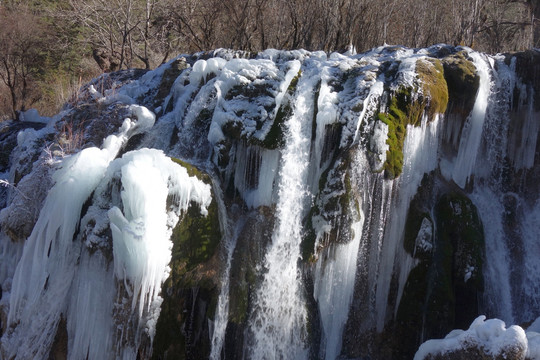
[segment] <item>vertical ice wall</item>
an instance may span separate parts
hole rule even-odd
[[[68,292],[71,286],[80,250],[80,243],[72,241],[78,224],[82,206],[103,177],[108,166],[127,139],[129,134],[133,134],[137,127],[142,131],[152,126],[154,121],[153,115],[145,112],[139,107],[133,107],[133,112],[138,112],[140,119],[139,123],[134,123],[129,118],[125,120],[118,136],[112,135],[105,140],[103,149],[88,148],[63,160],[60,167],[52,177],[55,184],[48,194],[38,220],[30,236],[25,243],[23,253],[14,275],[10,298],[10,307],[8,317],[8,324],[19,323],[11,336],[4,338],[3,346],[10,354],[22,357],[42,357],[48,349],[54,338],[61,314],[65,312]]]
[[[323,331],[321,343],[321,357],[327,360],[335,360],[340,354],[343,330],[349,313],[349,309],[352,301],[357,265],[357,255],[361,238],[364,218],[363,214],[359,214],[359,221],[352,224],[353,239],[348,244],[331,244],[319,258],[315,271],[314,298],[318,303]]]

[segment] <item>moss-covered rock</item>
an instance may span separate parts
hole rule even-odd
[[[409,274],[399,305],[395,322],[394,332],[400,346],[393,351],[393,359],[411,359],[419,344],[427,339],[444,337],[453,328],[467,328],[478,314],[477,304],[483,291],[483,280],[482,269],[484,254],[484,246],[483,229],[475,207],[471,201],[462,192],[453,192],[440,196],[432,208],[426,200],[432,190],[428,182],[424,182],[418,193],[411,203],[406,224],[404,246],[407,252],[414,256],[418,262]],[[436,232],[431,235],[433,243],[419,252],[418,239],[423,225],[431,221],[431,229],[436,228]],[[434,214],[436,226],[434,226],[430,213]]]
[[[387,142],[389,149],[386,154],[386,160],[383,166],[386,178],[395,179],[401,174],[403,166],[403,150],[407,125],[420,126],[423,114],[427,113],[429,119],[433,119],[436,113],[445,113],[448,102],[448,87],[444,77],[444,71],[442,63],[436,59],[422,60],[416,61],[416,70],[419,83],[421,87],[421,92],[409,87],[400,87],[388,96],[386,111],[378,114],[377,118],[388,126],[388,137]]]
[[[171,239],[173,243],[172,254],[170,265],[171,271],[169,277],[162,286],[162,293],[163,301],[160,315],[156,327],[156,335],[154,339],[153,354],[153,359],[184,359],[207,358],[210,350],[210,339],[208,325],[208,320],[214,318],[219,292],[218,284],[219,280],[219,265],[218,246],[221,239],[217,202],[214,198],[208,208],[208,216],[203,216],[200,212],[200,206],[196,203],[192,202],[187,210],[183,213],[179,222],[173,230]],[[186,168],[190,176],[195,176],[206,183],[210,183],[210,177],[195,167],[177,159],[172,159]]]
[[[426,106],[429,119],[433,119],[436,114],[440,114],[445,112],[447,108],[449,96],[447,83],[445,79],[443,66],[440,60],[436,59],[431,59],[427,60],[418,60],[416,63],[416,71],[421,84],[423,99],[419,102]]]
[[[483,228],[475,206],[465,195],[458,193],[453,193],[442,196],[436,208],[438,242],[449,243],[452,249],[451,268],[453,290],[456,301],[456,309],[461,309],[455,313],[454,327],[466,328],[478,314],[478,307],[470,304],[478,304],[480,295],[483,291],[484,286],[482,269],[485,249]]]
[[[476,68],[472,61],[468,59],[467,55],[464,51],[443,58],[442,62],[444,70],[444,75],[448,88],[448,94],[450,111],[458,113],[466,117],[470,113],[473,108],[479,86],[480,80],[479,76],[476,71]]]
[[[154,98],[154,103],[155,107],[159,106],[170,92],[173,84],[178,77],[183,71],[189,67],[189,64],[187,63],[185,58],[178,58],[173,61],[170,66],[165,69],[161,79],[161,81],[157,89],[157,92]],[[172,108],[172,102],[170,103],[171,108],[166,110],[170,111]]]
[[[409,124],[418,124],[422,112],[418,112],[416,108],[413,104],[415,103],[412,97],[412,89],[401,87],[394,94],[389,95],[387,112],[382,112],[378,114],[378,120],[384,122],[388,127],[388,137],[387,142],[389,149],[386,154],[386,160],[383,166],[386,178],[392,179],[396,178],[401,174],[403,166],[403,149],[406,132],[406,126]]]

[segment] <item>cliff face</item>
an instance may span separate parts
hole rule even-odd
[[[28,114],[36,123],[1,123],[1,170],[7,186],[0,189],[1,259],[0,269],[2,334],[0,352],[3,358],[208,358],[337,358],[410,359],[426,339],[443,337],[454,328],[467,328],[481,313],[512,324],[525,324],[538,318],[540,210],[538,206],[538,133],[540,129],[540,57],[536,51],[491,57],[468,49],[440,46],[417,50],[387,46],[359,55],[316,52],[268,50],[257,55],[222,50],[180,57],[151,72],[114,72],[94,80],[57,116],[49,120]],[[519,357],[529,356],[520,346]]]

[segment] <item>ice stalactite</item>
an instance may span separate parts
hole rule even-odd
[[[466,122],[463,129],[459,148],[453,171],[452,178],[461,188],[465,188],[466,184],[470,177],[474,172],[474,168],[482,137],[482,132],[491,90],[491,84],[490,65],[487,59],[480,54],[472,51],[469,55],[473,58],[476,67],[480,78],[480,84],[473,109]]]
[[[315,274],[315,283],[314,296],[318,303],[323,331],[321,345],[321,356],[328,360],[335,360],[340,354],[343,330],[348,317],[350,306],[352,302],[356,272],[357,255],[361,238],[364,218],[362,214],[358,214],[360,220],[350,225],[353,233],[353,238],[348,244],[334,244],[325,249],[317,263]]]
[[[132,308],[137,307],[141,317],[145,306],[150,306],[158,296],[161,284],[166,278],[168,274],[167,268],[170,261],[172,243],[170,241],[172,223],[169,214],[164,210],[167,206],[167,197],[172,194],[178,212],[187,210],[191,200],[201,204],[201,212],[205,213],[211,199],[210,187],[194,177],[189,177],[186,170],[173,162],[160,151],[148,149],[128,153],[111,165],[112,173],[119,172],[123,189],[121,194],[123,210],[113,206],[109,211],[109,215],[113,237],[113,247],[115,274],[118,280],[129,282],[128,288],[133,295]]]
[[[117,153],[130,137],[139,132],[147,131],[154,124],[155,116],[144,107],[133,105],[128,108],[136,121],[126,118],[118,135],[110,135],[104,142],[103,148],[88,148],[66,158],[60,164],[53,176],[54,185],[46,199],[38,220],[30,236],[25,243],[22,255],[14,275],[10,296],[8,323],[19,323],[13,332],[3,339],[2,347],[10,354],[21,357],[44,357],[52,344],[59,322],[69,314],[87,316],[84,312],[69,309],[70,293],[76,294],[92,284],[73,283],[80,268],[81,242],[76,240],[81,211],[85,202],[103,179]],[[69,319],[69,323],[81,325],[87,322],[80,320]],[[73,296],[78,299],[70,305],[80,305],[81,296]],[[76,339],[72,346],[81,345]]]

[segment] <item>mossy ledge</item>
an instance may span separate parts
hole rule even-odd
[[[187,162],[177,158],[171,158],[172,161],[180,165],[186,169],[189,176],[194,176],[205,183],[210,185],[212,184],[210,176],[207,174],[198,169],[196,166],[192,165]]]
[[[153,349],[153,359],[170,359],[207,358],[210,350],[208,319],[214,318],[219,292],[217,270],[219,266],[218,247],[221,237],[217,202],[214,198],[209,206],[207,216],[201,215],[199,205],[193,201],[189,206],[174,229],[171,239],[173,244],[171,261],[169,265],[171,269],[170,275],[163,285],[161,295],[163,299],[160,316],[156,325],[156,332]],[[210,177],[195,167],[179,159],[171,159],[186,168],[190,176],[195,176],[206,183],[211,183]]]
[[[470,113],[473,108],[479,86],[480,79],[475,66],[473,62],[467,58],[467,53],[462,51],[446,57],[442,59],[444,71],[444,75],[448,88],[449,102],[450,112],[456,112],[465,117]]]
[[[433,120],[438,113],[445,113],[449,99],[449,92],[447,83],[444,76],[443,64],[438,59],[423,59],[416,62],[417,79],[421,87],[421,91],[408,87],[402,86],[392,93],[388,93],[387,111],[378,113],[377,118],[388,126],[388,138],[386,142],[389,146],[383,168],[386,178],[395,179],[401,174],[403,166],[403,150],[407,125],[420,126],[423,114],[427,114],[429,120]]]
[[[440,60],[436,59],[430,59],[426,60],[418,60],[416,63],[416,72],[422,88],[422,100],[418,102],[425,107],[429,120],[434,119],[435,115],[445,113],[449,99],[449,92],[447,83],[444,76],[444,69]]]
[[[388,126],[388,137],[386,143],[390,146],[386,154],[386,159],[383,168],[386,178],[391,179],[395,179],[401,174],[403,166],[403,150],[406,133],[406,127],[409,123],[414,125],[419,122],[422,112],[418,109],[412,96],[412,88],[401,87],[393,94],[389,94],[387,112],[379,112],[377,118]]]

